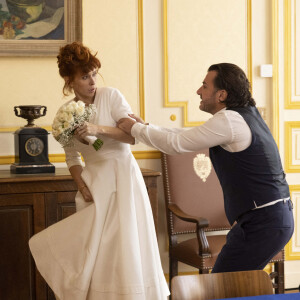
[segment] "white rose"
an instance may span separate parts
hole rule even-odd
[[[81,107],[85,108],[85,103],[82,101],[80,99],[77,103],[78,107]]]
[[[58,131],[57,130],[53,128],[52,131],[52,135],[55,137],[59,136],[58,135]]]
[[[52,135],[56,138],[61,134],[62,134],[63,131],[61,127],[57,128],[59,129],[53,129],[52,131]]]
[[[66,112],[71,113],[75,113],[77,107],[77,103],[74,101],[70,102],[70,103],[66,105],[65,110]]]
[[[71,124],[67,121],[66,120],[63,124],[63,128],[66,129],[70,128],[71,126]]]
[[[78,106],[76,110],[76,115],[82,116],[84,114],[85,108],[86,107]]]
[[[61,126],[61,124],[58,119],[54,119],[52,126],[53,129],[56,129]]]
[[[68,115],[70,115],[66,112],[61,112],[58,116],[58,120],[62,122],[63,122],[68,119]]]
[[[74,122],[74,119],[73,114],[70,113],[70,115],[69,113],[66,119],[67,122],[72,123]]]

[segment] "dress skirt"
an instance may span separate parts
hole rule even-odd
[[[31,238],[29,244],[38,269],[48,284],[60,300],[154,300],[167,299],[169,292],[161,265],[152,212],[146,188],[140,169],[130,151],[117,153],[112,152],[100,157],[96,155],[86,158],[86,165],[81,175],[92,194],[94,202],[88,203],[84,201],[79,191],[76,196],[76,202],[77,212],[69,217],[49,227]]]

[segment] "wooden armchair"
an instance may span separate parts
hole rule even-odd
[[[179,276],[175,276],[172,280],[172,292],[171,290],[172,300],[204,300],[228,298],[253,296],[262,295],[269,295],[273,294],[273,289],[272,282],[269,276],[265,271],[259,270],[253,271],[242,271],[238,272],[216,273],[195,275]]]
[[[209,150],[202,150],[204,151],[177,155],[169,155],[162,153],[161,157],[164,186],[166,213],[169,241],[169,279],[171,290],[171,281],[174,276],[178,275],[178,261],[199,269],[200,274],[208,273],[213,267],[218,255],[226,241],[226,236],[230,226],[224,211],[223,193],[218,179],[209,158]],[[284,293],[284,252],[280,251],[270,262],[274,262],[274,271],[269,276],[274,280],[275,293]],[[194,238],[189,237],[188,239],[178,242],[178,237],[180,234],[182,240],[185,234],[197,233]]]

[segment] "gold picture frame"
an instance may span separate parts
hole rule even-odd
[[[60,31],[62,36],[58,39],[52,38],[47,35],[45,39],[27,37],[27,39],[3,39],[5,38],[0,39],[0,56],[56,56],[61,46],[76,41],[82,41],[82,0],[59,0],[63,3],[63,7],[60,7],[60,14],[62,15],[62,19],[60,27],[62,28]],[[1,0],[2,5],[5,0]],[[44,0],[45,3],[50,0]],[[31,21],[30,25],[34,23]]]

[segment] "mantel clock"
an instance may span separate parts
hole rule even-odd
[[[46,173],[55,173],[55,166],[49,162],[48,153],[48,131],[33,124],[33,120],[46,114],[46,107],[38,105],[28,105],[26,106],[17,106],[14,108],[16,116],[27,119],[28,123],[27,125],[18,129],[14,134],[15,158],[15,163],[12,164],[10,169],[12,173],[23,174]],[[40,113],[43,108],[43,114]],[[19,107],[20,111],[17,111]]]

